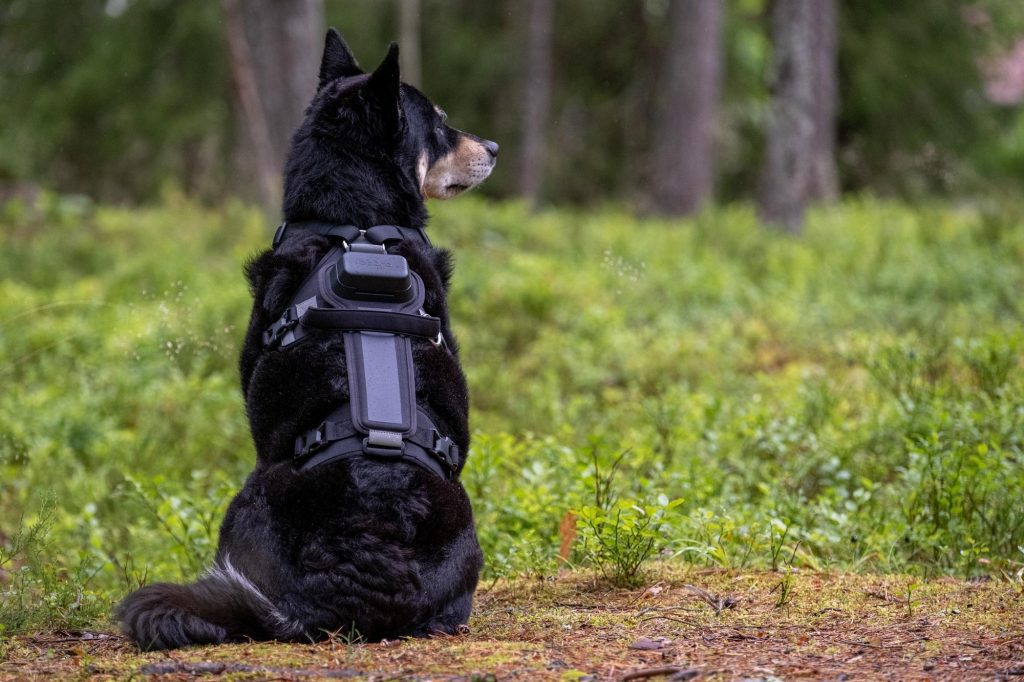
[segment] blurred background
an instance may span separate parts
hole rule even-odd
[[[717,2],[654,0],[246,0],[5,0],[0,6],[0,180],[6,194],[39,186],[110,202],[146,203],[170,187],[211,203],[231,193],[276,208],[280,170],[289,137],[311,95],[326,26],[338,27],[366,69],[377,64],[391,39],[401,42],[404,77],[450,111],[453,125],[501,142],[503,163],[481,192],[492,197],[524,197],[534,205],[620,203],[644,213],[688,214],[710,201],[760,200],[763,214],[793,227],[793,202],[833,200],[842,193],[861,192],[919,200],[930,195],[965,197],[1014,191],[1024,177],[1024,5],[1014,0],[937,0],[925,3],[895,3],[878,0],[732,0]]]

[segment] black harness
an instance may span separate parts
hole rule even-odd
[[[425,292],[421,277],[410,270],[404,257],[386,252],[388,246],[407,240],[431,246],[423,229],[381,225],[362,230],[355,226],[308,221],[281,224],[272,242],[275,249],[294,231],[323,235],[339,243],[328,251],[298,289],[282,316],[263,332],[264,351],[282,351],[303,340],[313,330],[333,330],[344,334],[350,400],[334,409],[319,426],[296,437],[293,461],[304,470],[341,459],[358,456],[409,461],[449,480],[454,476],[460,459],[457,444],[439,432],[427,414],[417,406],[415,375],[410,337],[421,337],[447,350],[438,318],[428,315],[422,308]]]

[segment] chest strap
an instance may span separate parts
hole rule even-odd
[[[354,225],[314,221],[285,221],[276,229],[271,248],[277,249],[288,235],[305,232],[342,240],[350,244],[361,237],[368,242],[374,244],[388,245],[393,242],[408,240],[430,247],[431,243],[424,229],[391,225],[377,225],[364,230]]]
[[[329,414],[327,418],[317,427],[301,434],[296,438],[293,460],[303,471],[339,460],[363,455],[377,459],[406,461],[422,467],[446,479],[451,479],[456,472],[459,460],[459,448],[451,439],[439,433],[430,419],[422,410],[417,410],[418,429],[405,438],[395,438],[392,433],[372,430],[367,433],[360,432],[352,423],[347,404],[342,404]]]
[[[294,305],[289,307],[281,317],[267,328],[263,334],[264,349],[270,350],[289,345],[305,336],[300,327],[325,330],[348,331],[371,331],[427,338],[437,345],[442,343],[440,320],[436,317],[418,314],[379,310],[341,309]]]

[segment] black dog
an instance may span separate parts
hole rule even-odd
[[[456,632],[467,620],[482,561],[468,498],[458,479],[469,444],[467,388],[448,323],[446,293],[451,267],[447,252],[404,240],[393,249],[424,282],[424,311],[440,319],[445,345],[412,339],[418,406],[463,452],[449,481],[411,463],[380,461],[363,455],[304,470],[292,464],[296,434],[313,427],[350,397],[342,333],[316,329],[301,344],[275,351],[265,350],[262,334],[282,313],[298,288],[333,244],[328,237],[296,231],[275,250],[263,253],[246,268],[255,302],[240,362],[242,387],[259,462],[225,515],[214,567],[192,585],[153,584],[128,595],[115,612],[125,631],[144,648],[169,648],[244,639],[312,640],[333,632],[374,639]],[[293,141],[285,173],[284,218],[290,223],[309,220],[368,228],[376,225],[425,226],[424,198],[449,198],[485,180],[494,166],[498,145],[446,126],[444,113],[413,87],[400,83],[396,44],[373,74],[364,74],[335,30],[327,34],[318,90]]]

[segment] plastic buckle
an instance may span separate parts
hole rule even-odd
[[[322,423],[315,429],[297,437],[295,447],[295,457],[302,457],[316,452],[324,448],[329,442],[326,431],[326,423]]]
[[[266,349],[270,350],[275,348],[281,344],[285,335],[297,325],[299,318],[296,308],[293,306],[288,308],[282,316],[263,332],[263,344]]]
[[[276,230],[273,239],[272,244],[272,248],[275,249],[280,245],[284,238],[288,223],[285,220]]]
[[[382,456],[387,457],[398,457],[403,455],[405,451],[405,442],[403,441],[399,446],[379,445],[373,445],[369,443],[369,437],[365,437],[362,443],[362,450],[365,454]]]
[[[449,470],[449,472],[453,472],[457,468],[458,450],[458,446],[448,436],[440,436],[435,431],[435,438],[434,453],[446,466]]]

